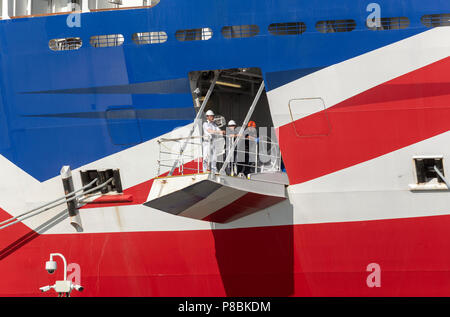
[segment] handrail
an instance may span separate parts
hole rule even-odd
[[[159,4],[159,2],[152,5],[142,6],[118,7],[120,8],[107,8],[93,9],[89,9],[89,11],[76,10],[74,11],[55,12],[49,13],[44,13],[25,15],[11,16],[8,18],[13,19],[29,18],[38,17],[55,16],[60,15],[81,14],[81,13],[98,12],[110,11],[123,10],[146,9],[148,9],[154,7]],[[4,18],[0,18],[0,20],[5,20]]]
[[[10,16],[10,19],[31,18],[36,17],[52,16],[57,15],[62,15],[66,14],[68,15],[76,13],[84,13],[84,12],[77,10],[79,11],[68,11],[62,12],[46,13],[38,14],[26,15],[14,16]]]
[[[177,141],[191,139],[201,139],[204,137],[200,136],[192,136],[190,137],[171,138],[161,138],[157,141],[160,142],[164,142]]]
[[[225,140],[224,146],[216,149],[216,155],[221,156],[225,153],[226,157],[231,156],[228,162],[234,166],[254,168],[255,172],[264,171],[281,171],[281,155],[279,146],[277,142],[260,139],[250,142],[255,142],[255,147],[251,147],[244,149],[240,146],[247,140],[243,138],[237,142],[232,142],[236,139],[236,135],[224,135]],[[184,175],[184,170],[195,171],[202,174],[203,168],[201,163],[202,155],[201,149],[204,143],[209,141],[207,139],[202,142],[188,142],[189,139],[203,139],[203,137],[195,136],[190,137],[170,138],[159,139],[159,157],[157,161],[158,167],[158,176],[164,172],[160,167],[171,167],[177,169],[181,175]],[[182,154],[180,148],[182,143],[192,145],[188,151],[183,150]],[[189,165],[185,167],[185,163],[193,163],[197,163],[195,167]],[[233,150],[234,155],[230,154],[232,145],[236,145]],[[173,143],[178,145],[172,147],[166,143]],[[242,158],[247,157],[249,164]],[[219,159],[218,163],[222,163]]]
[[[90,9],[91,12],[97,12],[106,11],[119,10],[136,9],[151,8],[159,4],[159,2],[153,5],[141,6],[122,7],[116,8],[106,8],[94,9]]]

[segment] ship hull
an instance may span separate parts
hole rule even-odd
[[[67,258],[70,278],[84,286],[84,292],[72,292],[71,296],[240,296],[450,296],[449,193],[447,188],[411,190],[419,185],[413,159],[418,156],[443,157],[443,173],[450,176],[448,164],[450,137],[450,46],[444,39],[450,38],[450,27],[426,28],[420,20],[423,15],[450,11],[447,2],[381,1],[385,17],[395,17],[409,13],[411,28],[379,31],[366,29],[367,3],[349,0],[338,6],[335,1],[281,1],[262,7],[259,1],[231,1],[221,4],[202,0],[187,2],[162,1],[152,9],[82,13],[83,29],[67,29],[65,15],[0,21],[0,38],[2,77],[0,81],[0,221],[60,197],[63,192],[59,171],[64,164],[72,166],[75,188],[81,188],[80,170],[120,169],[124,192],[131,201],[91,203],[80,209],[83,232],[74,231],[63,205],[0,231],[0,296],[55,296],[55,292],[39,293],[39,288],[63,277],[61,268],[49,275],[44,266],[51,253],[59,252]],[[266,86],[267,99],[289,180],[285,200],[229,222],[217,223],[176,216],[145,206],[154,178],[168,173],[158,169],[159,138],[187,136],[195,116],[188,72],[236,68],[259,67]],[[355,19],[358,30],[325,35],[314,29],[317,21],[344,17]],[[255,37],[226,39],[221,34],[223,25],[258,24],[262,33]],[[270,23],[304,21],[308,27],[306,33],[292,37],[269,34]],[[182,42],[174,38],[177,31],[209,26],[215,32],[210,40]],[[83,39],[84,46],[75,51],[53,52],[48,47],[49,40],[76,36]],[[131,41],[134,33],[148,31],[167,32],[168,42],[141,46]],[[123,46],[98,48],[89,46],[90,36],[124,33]],[[291,106],[312,99],[324,102],[304,115],[300,110],[294,117]]]

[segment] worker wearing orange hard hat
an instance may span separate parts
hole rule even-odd
[[[247,176],[252,173],[255,173],[255,165],[257,158],[257,136],[256,121],[249,121],[246,128],[245,133],[245,160],[240,171]]]

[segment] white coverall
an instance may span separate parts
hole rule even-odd
[[[220,132],[221,132],[220,128],[216,125],[214,121],[210,122],[208,121],[203,123],[203,172],[206,172],[208,169],[208,163],[211,163],[211,172],[217,172],[216,161],[217,163],[217,154],[216,143],[217,139],[221,136]],[[217,131],[217,133],[211,133],[207,130]]]

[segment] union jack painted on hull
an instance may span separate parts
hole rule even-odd
[[[0,231],[0,296],[53,296],[50,292],[42,294],[38,288],[55,280],[43,270],[49,253],[58,252],[80,265],[84,291],[73,296],[450,296],[450,195],[448,190],[411,190],[411,184],[418,185],[415,157],[442,157],[444,175],[450,175],[450,23],[449,1],[378,0],[382,18],[408,18],[408,26],[375,31],[366,26],[370,1],[356,0],[334,1],[278,0],[176,1],[162,0],[151,8],[81,13],[81,28],[68,28],[65,15],[53,15],[0,21],[0,94],[0,222],[53,199],[63,193],[59,171],[62,165],[71,165],[74,175],[83,170],[119,168],[126,201],[97,201],[80,209],[84,232],[76,232],[69,222],[64,205]],[[267,205],[256,195],[242,196],[218,211],[225,215],[244,206],[261,205],[261,210],[230,222],[219,223],[176,216],[145,206],[155,178],[168,171],[158,172],[158,139],[188,133],[195,117],[189,72],[247,67],[260,68],[265,85],[270,117],[275,128],[288,178],[287,198]],[[131,40],[136,32],[166,32],[166,42],[139,46]],[[124,43],[110,47],[89,46],[92,35],[123,34]],[[50,51],[49,40],[80,37],[83,45],[76,50]],[[306,29],[294,35],[277,36],[270,32],[270,25],[303,22]],[[256,35],[228,39],[223,31],[224,26],[258,26]],[[318,29],[319,21],[354,21],[346,32],[321,33]],[[176,36],[178,30],[211,29],[211,38],[181,42]],[[374,262],[380,266],[381,287],[369,287],[367,266]],[[442,19],[440,25],[427,24],[427,17]],[[75,176],[75,188],[81,188],[81,178]]]

